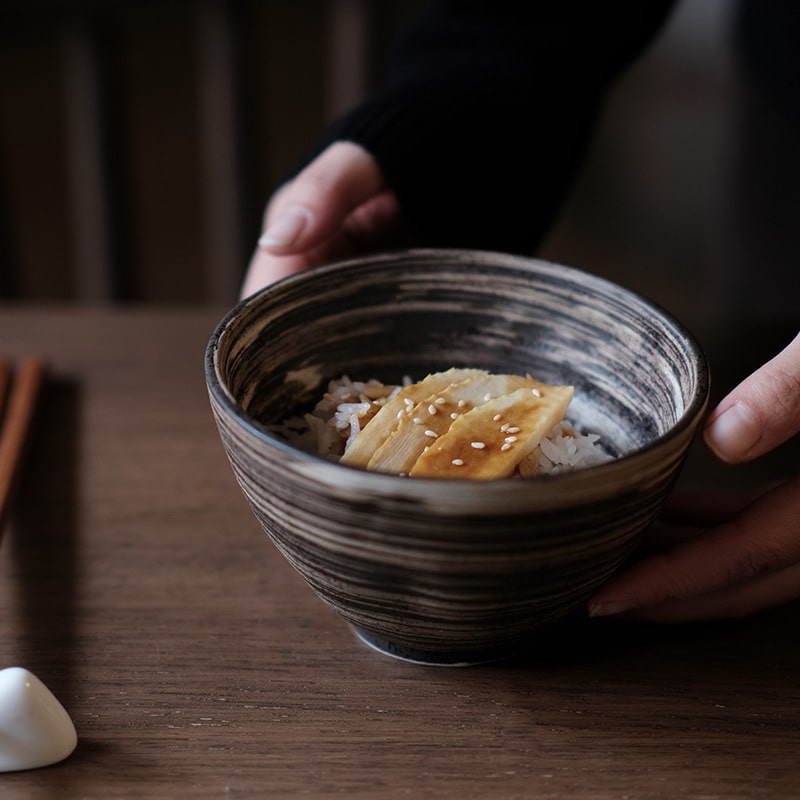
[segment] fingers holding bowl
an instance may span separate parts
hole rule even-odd
[[[621,614],[639,619],[662,622],[685,622],[698,620],[742,617],[783,604],[800,596],[800,479],[794,479],[762,495],[731,520],[687,539],[667,550],[644,559],[620,573],[600,590],[589,603],[589,612],[593,617]]]
[[[722,400],[707,420],[704,432],[705,442],[712,452],[723,461],[733,463],[749,461],[770,451],[800,432],[800,334],[785,349],[751,375]]]
[[[349,142],[337,142],[330,146],[296,177],[277,191],[268,205],[264,217],[264,228],[241,288],[240,297],[244,298],[284,278],[329,261],[406,244],[407,237],[396,195],[386,186],[378,163],[362,148]]]

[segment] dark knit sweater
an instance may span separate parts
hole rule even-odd
[[[433,3],[397,41],[384,82],[364,102],[336,123],[313,151],[317,153],[334,140],[356,141],[372,153],[397,196],[416,246],[474,247],[530,254],[551,224],[578,169],[606,90],[616,77],[640,54],[661,26],[673,4],[671,0],[490,0],[486,2],[457,0]]]

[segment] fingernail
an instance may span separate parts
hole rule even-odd
[[[269,225],[258,241],[258,245],[264,248],[287,247],[293,244],[298,238],[309,220],[309,214],[305,209],[298,207],[290,207],[285,210],[273,221]]]
[[[722,459],[728,461],[735,461],[740,459],[748,453],[756,444],[761,436],[761,431],[756,418],[752,411],[746,406],[740,403],[735,403],[714,419],[705,430],[704,435],[705,442],[712,451]]]
[[[623,602],[617,601],[595,601],[590,604],[588,611],[589,617],[595,617],[610,616],[621,613],[630,609],[629,605]]]

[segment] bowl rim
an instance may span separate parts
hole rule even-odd
[[[708,406],[710,395],[710,369],[705,352],[692,332],[676,317],[657,302],[621,284],[580,268],[544,259],[488,250],[455,248],[407,248],[331,261],[285,277],[238,301],[217,323],[205,347],[204,370],[208,392],[231,418],[251,434],[293,461],[301,463],[329,486],[342,482],[335,480],[345,469],[360,489],[373,489],[382,494],[389,490],[396,494],[416,494],[414,487],[418,486],[422,494],[429,494],[431,485],[441,491],[452,490],[465,496],[474,492],[511,491],[514,486],[529,494],[534,485],[576,485],[588,476],[606,475],[611,479],[619,472],[629,473],[639,463],[649,458],[652,452],[697,426]],[[278,287],[312,281],[324,274],[371,264],[393,263],[399,259],[405,262],[439,260],[450,267],[478,259],[503,266],[561,272],[630,296],[671,326],[683,341],[697,374],[697,387],[691,402],[669,430],[648,443],[623,457],[574,471],[524,478],[471,481],[454,478],[415,478],[369,471],[329,460],[322,456],[301,450],[270,430],[242,409],[222,381],[217,357],[221,341],[231,324]]]

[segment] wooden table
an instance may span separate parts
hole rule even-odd
[[[533,644],[530,654],[500,665],[462,669],[426,668],[395,661],[371,651],[307,588],[267,540],[244,503],[225,459],[208,407],[202,369],[203,346],[224,309],[185,311],[27,310],[0,308],[0,351],[14,355],[45,352],[52,368],[13,521],[0,546],[0,666],[23,665],[38,675],[64,703],[78,729],[79,745],[69,760],[41,770],[0,775],[2,800],[21,798],[341,797],[356,798],[800,798],[800,604],[745,622],[665,628],[598,620],[576,625]]]

